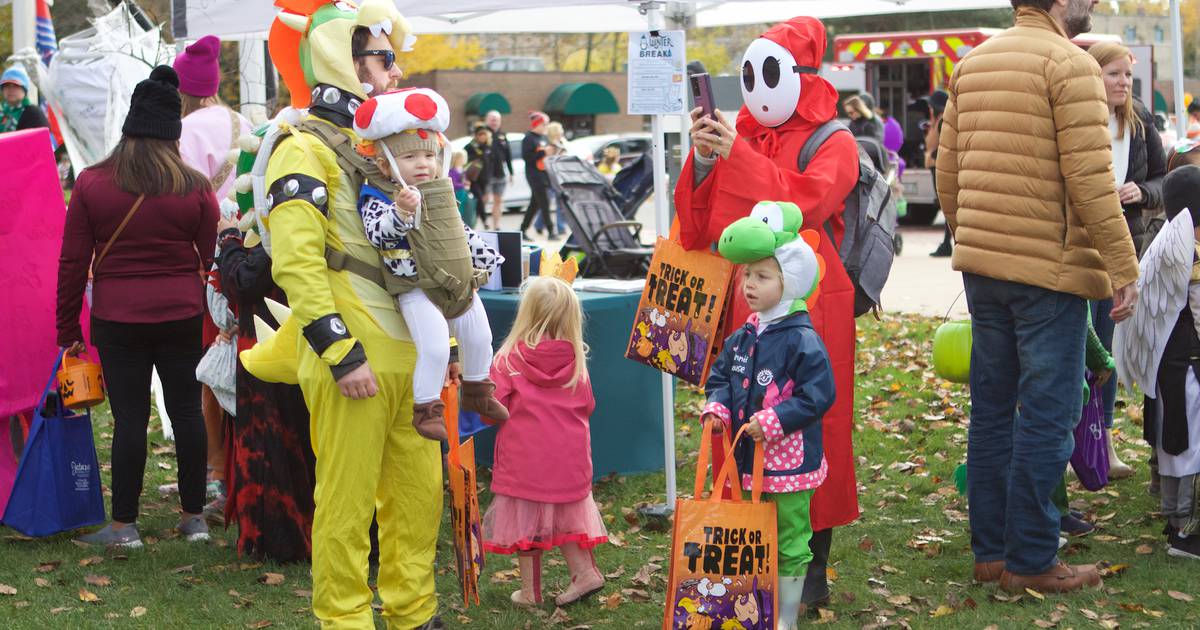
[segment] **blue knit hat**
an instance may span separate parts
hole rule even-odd
[[[19,65],[14,65],[5,70],[0,77],[0,85],[11,84],[15,84],[20,86],[28,93],[30,89],[31,80],[25,69]]]

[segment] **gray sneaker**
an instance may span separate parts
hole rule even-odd
[[[202,515],[192,515],[185,520],[175,529],[190,542],[197,542],[208,541],[210,538],[208,525]]]
[[[119,529],[114,529],[111,523],[100,530],[75,538],[77,542],[85,544],[112,547],[141,548],[143,545],[136,524],[129,524]]]

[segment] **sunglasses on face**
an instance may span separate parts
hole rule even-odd
[[[357,58],[370,57],[382,57],[383,69],[390,72],[394,64],[396,56],[394,51],[390,50],[365,50],[352,55]]]

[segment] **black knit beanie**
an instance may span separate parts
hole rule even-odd
[[[167,140],[178,140],[181,136],[181,98],[178,90],[179,84],[179,77],[171,66],[161,65],[154,68],[147,79],[137,84],[132,96],[128,113],[122,128],[123,135],[129,137],[137,137]]]
[[[1165,209],[1168,220],[1178,215],[1184,208],[1188,208],[1193,219],[1194,225],[1200,226],[1197,220],[1200,213],[1200,166],[1188,165],[1174,169],[1167,174],[1163,181],[1163,197]]]

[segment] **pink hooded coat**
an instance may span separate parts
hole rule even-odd
[[[582,377],[574,388],[563,387],[570,381],[575,369],[574,350],[570,342],[562,340],[543,340],[533,348],[521,343],[507,357],[497,356],[489,375],[496,384],[495,396],[510,411],[510,418],[499,425],[496,439],[492,489],[494,493],[542,503],[569,503],[584,499],[591,494],[593,470],[591,456],[589,419],[596,405],[590,383]]]

